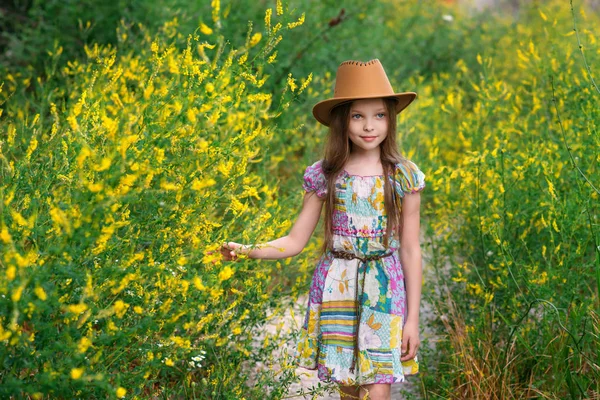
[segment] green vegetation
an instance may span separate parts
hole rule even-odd
[[[88,0],[20,3],[4,11],[0,63],[0,291],[0,396],[38,398],[284,398],[295,379],[292,355],[278,351],[293,340],[294,332],[264,332],[264,322],[280,314],[305,291],[319,248],[318,236],[300,257],[279,262],[247,260],[223,265],[216,250],[225,239],[257,242],[285,233],[300,205],[302,170],[318,158],[326,131],[310,117],[314,102],[330,96],[336,67],[343,60],[380,58],[397,90],[415,90],[420,98],[398,119],[402,151],[426,172],[428,188],[423,192],[424,251],[431,277],[425,284],[424,299],[435,307],[435,345],[421,353],[422,391],[427,398],[592,398],[600,392],[600,228],[598,223],[600,187],[599,78],[591,67],[600,64],[599,16],[561,1],[527,5],[508,17],[492,13],[476,14],[445,1],[410,1],[352,2],[343,9],[334,1],[246,2],[111,2]]]

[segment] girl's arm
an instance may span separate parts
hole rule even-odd
[[[405,195],[402,202],[402,217],[403,223],[401,241],[400,259],[403,267],[407,302],[407,310],[405,324],[403,329],[402,350],[402,361],[413,359],[420,344],[419,333],[419,313],[421,296],[422,274],[422,260],[420,244],[420,193],[414,193]]]
[[[307,192],[304,197],[302,209],[297,219],[288,235],[282,237],[266,243],[255,245],[244,245],[233,242],[228,242],[223,245],[221,249],[221,253],[226,260],[232,260],[236,259],[238,254],[245,254],[250,258],[273,259],[280,259],[294,256],[300,253],[304,248],[308,242],[319,220],[323,203],[323,199],[319,198],[315,192]]]

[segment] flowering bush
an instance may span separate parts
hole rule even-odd
[[[598,120],[600,116],[597,105],[600,92],[587,66],[598,64],[600,58],[597,37],[590,27],[598,25],[598,15],[586,15],[583,8],[575,7],[572,14],[568,4],[555,3],[522,7],[517,21],[467,19],[456,10],[450,24],[451,36],[480,31],[462,44],[464,52],[451,69],[434,74],[430,80],[413,79],[424,101],[417,103],[412,131],[419,133],[429,169],[430,195],[425,213],[430,233],[428,240],[437,274],[429,289],[441,317],[443,338],[429,364],[438,369],[426,379],[442,397],[459,398],[587,397],[599,392],[598,333],[600,274],[600,253],[598,227],[600,185]]]
[[[86,46],[87,60],[53,64],[57,70],[47,78],[31,79],[16,73],[7,76],[2,91],[0,191],[2,195],[0,231],[2,274],[0,278],[0,334],[3,371],[0,375],[1,396],[60,397],[170,397],[253,398],[245,387],[251,373],[260,393],[270,386],[275,396],[284,390],[291,377],[275,370],[253,371],[241,362],[248,359],[269,364],[278,335],[254,341],[267,309],[286,307],[278,299],[293,286],[296,273],[282,274],[288,263],[241,262],[223,266],[216,250],[227,237],[254,243],[285,232],[289,227],[287,204],[299,203],[299,190],[281,190],[276,179],[282,161],[294,159],[294,141],[277,135],[277,128],[266,123],[274,115],[282,112],[310,83],[310,77],[296,78],[290,75],[277,102],[262,88],[269,75],[265,73],[285,32],[302,24],[303,16],[286,14],[280,6],[266,11],[263,29],[248,28],[246,44],[232,49],[217,31],[223,19],[219,1],[213,1],[210,27],[207,20],[195,33],[183,37],[175,20],[167,22],[157,34],[120,27],[118,47]],[[51,56],[56,62],[62,50],[57,47]],[[269,145],[279,148],[277,154],[267,152]],[[302,259],[296,262],[305,268],[309,265]],[[36,94],[21,94],[25,87]]]

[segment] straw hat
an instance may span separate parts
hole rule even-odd
[[[397,100],[396,113],[400,112],[405,108],[416,98],[417,94],[412,92],[395,93],[379,60],[375,59],[367,62],[353,61],[346,61],[341,63],[337,70],[336,81],[333,98],[321,101],[313,107],[313,115],[318,121],[326,126],[329,126],[331,116],[330,115],[331,110],[338,105],[350,101],[358,99],[383,98],[393,98]]]

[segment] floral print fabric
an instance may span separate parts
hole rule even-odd
[[[418,363],[416,359],[405,363],[400,361],[402,330],[406,309],[406,299],[403,273],[397,250],[399,245],[396,239],[390,239],[388,249],[384,245],[384,237],[386,230],[386,219],[384,207],[384,176],[356,176],[343,171],[336,179],[336,201],[333,219],[333,250],[348,252],[360,257],[394,253],[390,256],[366,262],[336,258],[328,251],[323,254],[316,267],[310,289],[308,307],[297,351],[299,365],[309,369],[317,369],[320,380],[349,384],[394,383],[403,382],[405,375],[418,373]],[[395,191],[401,197],[425,188],[425,176],[413,162],[406,161],[396,165],[396,172],[390,179]],[[304,175],[303,189],[324,198],[327,191],[326,180],[319,161],[307,168]],[[359,299],[361,310],[358,344],[358,359],[353,373],[351,367],[354,356],[355,296],[356,287],[364,289]],[[355,282],[358,268],[359,282]]]

